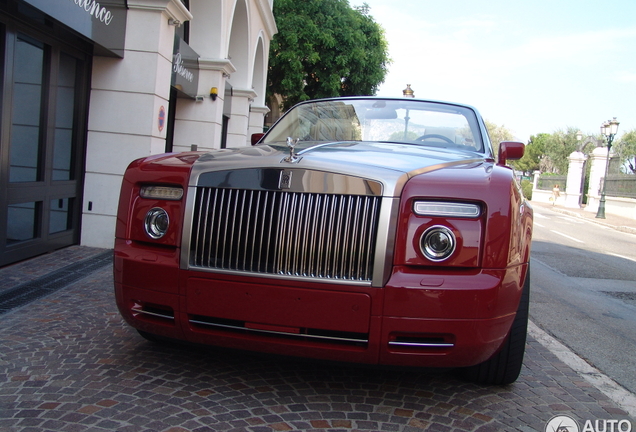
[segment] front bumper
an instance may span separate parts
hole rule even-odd
[[[524,265],[502,270],[462,272],[433,272],[419,268],[395,267],[387,285],[380,288],[267,279],[180,270],[178,249],[152,248],[117,239],[115,249],[115,293],[120,313],[131,326],[148,333],[196,343],[287,355],[348,362],[423,367],[459,367],[473,365],[487,360],[499,349],[508,333],[516,312],[523,284]]]

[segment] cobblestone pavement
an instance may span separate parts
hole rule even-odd
[[[0,315],[0,431],[198,431],[290,431],[294,430],[367,431],[544,431],[549,420],[556,415],[567,415],[577,420],[582,428],[586,420],[627,420],[629,415],[531,337],[528,342],[524,368],[518,382],[508,386],[481,387],[463,382],[451,371],[417,372],[401,370],[384,370],[314,362],[174,344],[153,344],[143,339],[120,318],[113,300],[112,267],[108,265],[49,295]],[[104,250],[74,247],[0,270],[1,293],[74,262],[102,254]],[[622,426],[636,430],[632,421]]]

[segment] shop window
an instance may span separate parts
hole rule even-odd
[[[49,234],[65,231],[72,227],[71,212],[68,210],[72,208],[72,198],[67,198],[65,199],[55,199],[50,201],[49,226]]]
[[[41,147],[40,127],[43,87],[43,69],[45,52],[44,45],[23,35],[19,35],[15,44],[14,77],[10,150],[10,182],[24,182],[41,180],[40,166],[41,162],[40,145]]]
[[[38,237],[37,227],[40,216],[41,202],[29,202],[23,203],[8,205],[8,220],[7,244],[13,244],[24,241],[33,239]]]
[[[73,169],[73,138],[74,122],[77,60],[70,56],[62,53],[60,57],[57,89],[55,131],[54,137],[53,152],[52,181],[72,180]]]

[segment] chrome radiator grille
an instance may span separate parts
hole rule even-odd
[[[194,211],[189,264],[194,267],[302,277],[331,280],[356,281],[372,281],[373,266],[380,202],[380,197],[369,196],[231,189],[198,186]]]

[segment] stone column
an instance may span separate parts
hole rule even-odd
[[[267,106],[258,106],[252,105],[250,108],[249,130],[248,137],[248,141],[253,133],[263,133],[264,118],[268,114],[270,110]]]
[[[607,147],[596,147],[590,157],[591,167],[588,194],[587,205],[585,210],[596,213],[598,210],[601,192],[601,182],[605,174],[605,168],[608,155]]]
[[[256,94],[253,89],[243,89],[233,88],[232,93],[232,110],[228,126],[227,147],[229,148],[251,146],[250,137],[248,133],[249,129],[249,115],[250,107],[256,96]]]
[[[537,170],[533,172],[533,191],[538,189],[538,182],[540,177],[541,171]]]
[[[225,101],[227,97],[225,93],[225,83],[228,76],[236,70],[230,60],[199,58],[199,93],[203,98],[203,100],[180,99],[177,104],[175,120],[175,131],[173,147],[173,151],[188,151],[193,144],[197,145],[197,150],[206,151],[220,148],[222,128],[222,119]],[[218,95],[215,101],[210,96],[210,91],[212,87],[216,87]]]
[[[120,187],[125,169],[132,160],[165,151],[165,115],[168,111],[174,35],[174,27],[169,20],[184,22],[193,17],[179,0],[128,0],[128,10],[124,58],[94,57],[88,126],[86,166],[84,186],[81,245],[108,248],[113,246],[116,217]]]
[[[583,153],[576,151],[569,156],[569,165],[566,186],[565,207],[576,208],[580,208],[581,198],[581,189],[583,178],[583,170],[586,157]]]

